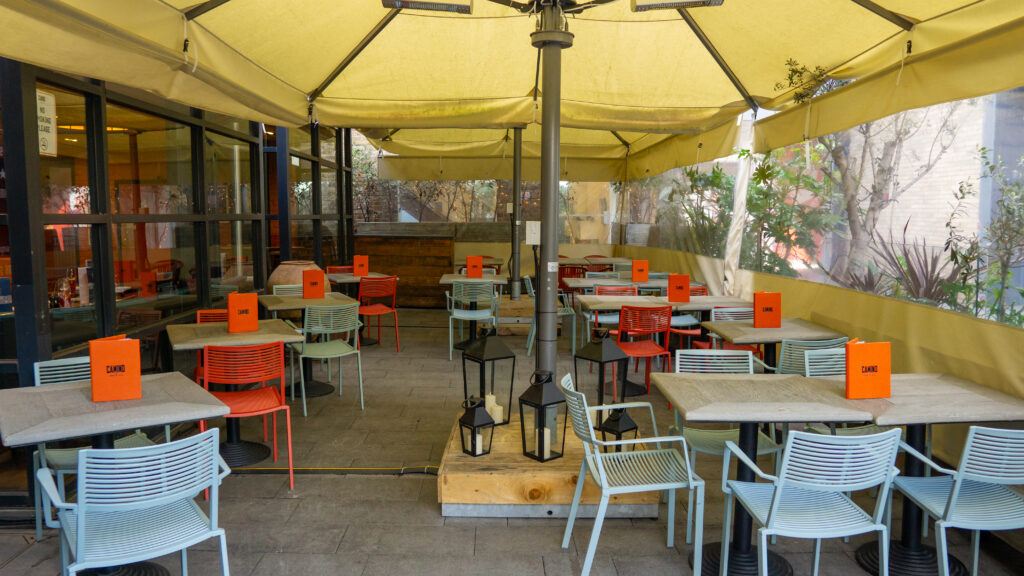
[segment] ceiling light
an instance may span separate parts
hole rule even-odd
[[[472,0],[464,0],[457,2],[438,2],[410,0],[382,0],[382,5],[386,8],[437,11],[464,14],[472,14]]]
[[[724,0],[664,0],[660,1],[656,0],[631,0],[631,8],[633,12],[641,12],[650,10],[667,9],[684,9],[717,6],[721,6]]]

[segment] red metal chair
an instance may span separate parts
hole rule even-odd
[[[380,341],[381,331],[381,315],[393,314],[396,339],[396,350],[400,352],[400,345],[397,321],[396,299],[398,276],[388,276],[386,277],[364,277],[360,278],[358,299],[360,304],[359,315],[378,317],[378,341]],[[386,303],[390,297],[390,305]]]
[[[700,337],[702,333],[701,327],[699,325],[695,328],[670,328],[670,334],[675,334],[685,339],[686,344],[685,348],[693,348],[694,339]],[[708,288],[705,286],[690,286],[690,296],[709,296]]]
[[[624,306],[620,312],[619,332],[617,341],[620,348],[630,357],[638,360],[642,357],[646,359],[645,381],[648,395],[650,392],[650,378],[652,358],[662,358],[666,367],[671,356],[668,349],[668,340],[672,311],[671,306],[653,308]]]
[[[719,306],[712,310],[711,317],[711,321],[741,321],[748,320],[752,321],[753,317],[753,308],[743,308],[723,307]],[[739,344],[726,343],[716,336],[707,341],[702,341],[694,342],[694,348],[701,349],[714,349],[716,342],[720,342],[720,349],[730,350],[749,351],[763,361],[763,352],[759,346]]]
[[[604,312],[603,315],[598,311],[594,311],[584,316],[585,324],[587,328],[587,338],[593,338],[593,332],[599,329],[597,325],[611,326],[619,324],[621,314],[613,312]],[[638,296],[638,288],[635,286],[595,286],[594,290],[596,296]],[[619,331],[613,328],[608,328],[609,334],[616,335]]]
[[[354,266],[326,266],[326,273],[330,274],[353,273]]]
[[[613,271],[614,267],[610,264],[592,264],[588,266],[588,271],[593,272],[600,272]],[[607,256],[598,254],[584,256],[588,259],[595,258],[607,258]]]
[[[709,294],[707,286],[690,286],[690,296],[708,296]]]
[[[196,315],[196,322],[199,324],[217,322],[228,322],[228,313],[227,309],[206,309],[204,310],[197,310]],[[196,366],[193,379],[198,383],[202,384],[203,366],[203,351],[198,349],[197,354]]]
[[[293,459],[290,410],[285,401],[284,388],[284,346],[281,341],[267,344],[248,346],[205,346],[204,351],[203,387],[230,408],[230,412],[225,418],[237,418],[273,414],[273,460],[278,460],[277,439],[277,411],[285,411],[288,452],[289,486],[294,489]],[[210,383],[237,386],[259,383],[260,387],[243,390],[223,391],[209,391]],[[200,431],[206,431],[206,421],[200,421]],[[279,388],[266,383],[278,379]]]
[[[502,265],[500,264],[496,264],[498,265],[484,265],[484,267],[487,267],[492,268],[496,270],[496,274],[501,274]],[[488,255],[480,255],[481,257],[485,259],[496,259],[492,256]]]
[[[564,283],[564,279],[569,278],[585,278],[587,270],[587,266],[568,265],[558,267],[558,290],[564,293],[570,294],[573,301],[573,306],[575,306],[574,298],[575,294],[580,292],[580,290],[570,288]]]

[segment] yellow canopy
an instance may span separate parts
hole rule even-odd
[[[529,38],[537,17],[485,0],[473,0],[472,15],[385,8],[379,0],[341,1],[332,0],[11,0],[0,5],[0,55],[63,71],[141,88],[190,105],[257,120],[288,125],[304,124],[311,115],[326,125],[401,131],[386,146],[418,161],[385,161],[385,169],[408,176],[430,176],[435,157],[449,162],[450,174],[477,174],[497,169],[508,155],[504,130],[518,126],[536,126],[541,117],[536,85],[538,58]],[[736,116],[751,106],[782,110],[792,101],[792,90],[775,88],[786,79],[788,59],[856,81],[847,91],[855,94],[860,80],[904,64],[899,86],[935,101],[991,88],[992,82],[937,82],[945,72],[941,67],[906,68],[931,53],[959,54],[960,68],[973,69],[960,47],[970,42],[970,58],[999,65],[999,84],[1023,84],[1024,66],[1008,64],[1021,53],[1020,33],[989,43],[971,41],[1024,18],[1024,2],[1015,0],[728,0],[716,7],[631,13],[629,0],[618,0],[567,16],[566,25],[576,40],[563,56],[562,117],[564,132],[563,170],[574,179],[631,179],[675,166],[731,152]],[[881,110],[850,106],[841,125]],[[409,137],[410,129],[460,129]],[[893,103],[889,108],[923,100],[910,98]],[[910,57],[904,58],[908,39],[914,45]]]

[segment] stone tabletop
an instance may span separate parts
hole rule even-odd
[[[228,333],[226,322],[217,322],[198,324],[171,324],[166,327],[169,342],[174,351],[199,350],[208,345],[239,346],[263,344],[279,341],[286,343],[303,342],[303,335],[283,320],[277,319],[259,320],[259,330],[251,332]]]
[[[142,399],[107,402],[91,402],[91,385],[89,381],[0,390],[0,440],[9,448],[65,439],[85,437],[139,428],[212,418],[228,414],[229,408],[179,371],[142,376]]]
[[[717,422],[721,423],[764,422],[786,423],[807,422],[863,422],[872,420],[874,414],[868,401],[853,401],[845,399],[845,385],[841,382],[783,374],[695,374],[653,373],[651,377],[653,382],[675,409],[679,411],[687,422]]]
[[[699,311],[709,311],[716,307],[752,307],[752,302],[738,298],[723,296],[691,296],[689,303],[670,303],[666,297],[652,296],[611,296],[577,295],[576,299],[584,310],[608,311],[618,310],[623,306],[655,307],[671,305],[674,311],[694,312]]]
[[[564,266],[586,266],[590,264],[586,258],[573,258],[568,257],[564,258],[558,258],[558,264]]]
[[[733,344],[767,344],[778,343],[784,340],[825,340],[844,337],[846,335],[806,320],[783,318],[779,328],[753,328],[753,321],[713,321],[703,322],[702,326]]]
[[[656,288],[667,289],[668,283],[668,279],[653,279],[646,282],[634,282],[628,279],[600,278],[563,278],[562,280],[569,288],[576,289],[593,289],[596,285],[609,286],[636,286],[639,288]]]
[[[498,275],[484,274],[482,278],[467,278],[465,275],[453,273],[443,274],[439,282],[440,285],[452,285],[456,280],[470,282],[483,282],[488,281],[498,285],[507,285],[509,279],[504,275]]]
[[[330,282],[338,284],[356,284],[360,282],[360,278],[351,273],[333,273],[326,275]],[[389,275],[376,272],[369,272],[366,277],[379,278],[388,277]]]
[[[259,295],[259,302],[264,308],[271,312],[295,310],[301,310],[308,306],[335,306],[358,303],[356,300],[344,294],[337,292],[325,293],[325,298],[315,299],[306,299],[299,295],[286,296],[284,295]]]

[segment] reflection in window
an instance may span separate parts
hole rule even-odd
[[[64,214],[86,214],[91,212],[91,198],[88,180],[85,99],[83,95],[40,84],[37,88],[37,96],[41,108],[45,111],[39,119],[40,123],[53,123],[57,126],[55,135],[40,134],[40,159],[43,213]]]
[[[337,146],[335,129],[324,126],[320,126],[318,133],[320,138],[320,157],[332,163],[336,160]]]
[[[252,223],[248,221],[224,221],[210,223],[210,244],[209,249],[211,284],[211,301],[216,305],[222,305],[228,293],[235,291],[243,292],[252,290],[253,284]]]
[[[288,129],[288,141],[290,149],[308,154],[310,154],[312,149],[312,139],[310,127],[308,125],[295,128]]]
[[[313,196],[312,165],[310,161],[291,156],[289,164],[289,212],[293,215],[307,215],[313,213]]]
[[[321,169],[321,214],[339,214],[338,199],[338,174],[336,169],[323,166]]]
[[[206,194],[207,208],[208,212],[220,214],[234,214],[249,213],[252,209],[252,195],[249,146],[247,142],[208,132],[205,151],[207,187]]]
[[[170,315],[176,314],[196,307],[196,280],[197,268],[194,258],[194,236],[192,223],[129,223],[115,225],[113,241],[115,285],[119,318],[123,309],[145,317],[146,322],[137,322],[134,327],[140,327]]]
[[[294,220],[290,222],[291,242],[292,245],[291,252],[292,259],[301,260],[314,260],[314,245],[313,220]]]
[[[183,214],[192,212],[191,135],[188,126],[118,105],[107,104],[107,136],[111,206],[114,213],[131,214]]]
[[[54,351],[83,343],[97,336],[97,323],[95,307],[95,287],[96,279],[93,272],[94,257],[91,244],[91,225],[46,225],[44,229],[47,286],[51,321],[51,343]]]
[[[340,265],[340,250],[338,234],[338,221],[335,219],[324,219],[321,223],[321,236],[323,263],[325,266],[332,265]]]

